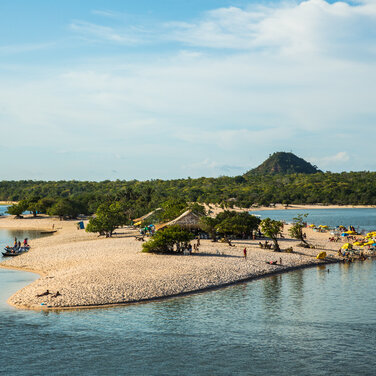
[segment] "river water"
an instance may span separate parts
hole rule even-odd
[[[299,214],[307,214],[306,220],[308,223],[312,223],[316,225],[327,225],[331,227],[335,227],[341,225],[347,228],[351,225],[361,230],[370,231],[376,230],[376,208],[344,208],[342,209],[319,209],[303,210],[299,209],[277,210],[266,210],[252,211],[249,213],[260,215],[261,219],[268,217],[288,222],[292,222],[294,217],[295,217]]]
[[[6,296],[36,278],[34,274],[6,271],[0,271],[1,300],[0,309],[0,333],[1,343],[0,374],[11,375],[120,375],[124,374],[135,375],[375,375],[376,321],[376,262],[369,260],[365,262],[348,265],[338,264],[301,270],[267,278],[215,291],[162,301],[107,309],[79,310],[43,313],[16,310],[4,303]]]

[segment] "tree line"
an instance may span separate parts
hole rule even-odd
[[[187,202],[210,203],[230,208],[235,205],[243,208],[259,205],[269,205],[274,203],[291,204],[303,204],[376,205],[376,172],[353,172],[333,173],[327,172],[314,174],[266,175],[249,175],[230,177],[206,178],[188,179],[136,181],[124,181],[120,180],[96,182],[82,181],[35,181],[29,180],[0,182],[0,200],[21,201],[32,211],[61,213],[68,216],[73,215],[77,212],[89,215],[94,213],[102,203],[117,201],[128,203],[130,215],[136,217],[161,206],[165,202],[171,198],[183,200]]]

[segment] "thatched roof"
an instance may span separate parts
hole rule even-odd
[[[199,228],[199,221],[200,217],[196,214],[190,210],[185,211],[185,212],[175,219],[167,223],[156,225],[156,230],[158,230],[164,227],[174,225],[179,225],[184,228],[192,229],[196,229]]]
[[[133,220],[134,223],[136,223],[144,220],[148,218],[154,214],[156,212],[162,209],[160,208],[158,208],[154,210],[141,217],[134,219]]]

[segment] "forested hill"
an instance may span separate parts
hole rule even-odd
[[[321,172],[319,169],[303,159],[290,152],[276,152],[269,156],[269,158],[256,168],[250,171],[245,174],[247,176],[253,174],[292,174],[297,173],[312,174],[316,173]]]
[[[75,181],[0,181],[0,200],[8,200],[17,201],[30,198],[35,202],[44,198],[51,198],[55,200],[68,200],[80,203],[80,209],[82,213],[93,213],[101,202],[111,200],[120,200],[131,203],[135,207],[135,211],[142,214],[157,207],[167,199],[176,198],[204,203],[215,203],[230,206],[250,207],[254,204],[267,205],[271,203],[300,204],[311,204],[315,203],[332,204],[363,204],[376,205],[376,172],[371,172],[327,173],[314,174],[266,175],[251,175],[231,177],[166,180],[136,181],[109,181],[97,182]]]

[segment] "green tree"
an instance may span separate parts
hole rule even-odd
[[[27,206],[25,202],[23,201],[22,201],[17,204],[13,204],[13,205],[8,207],[7,209],[7,213],[11,215],[15,215],[17,219],[18,218],[21,218],[21,214],[26,210]]]
[[[216,218],[217,222],[216,228],[217,232],[226,235],[233,235],[238,236],[243,235],[251,235],[253,231],[257,229],[260,223],[260,219],[246,212],[239,213],[234,211],[227,211],[220,213]]]
[[[260,226],[261,230],[267,237],[271,238],[274,244],[274,251],[279,252],[281,251],[278,243],[277,236],[282,232],[283,228],[283,224],[281,221],[273,220],[269,218],[266,218],[261,221]]]
[[[175,199],[170,199],[164,202],[162,205],[161,217],[162,221],[169,221],[174,219],[181,215],[187,208],[188,207],[187,202],[183,199],[179,199],[173,198]]]
[[[195,202],[188,205],[188,209],[190,210],[196,214],[200,216],[205,216],[207,214],[204,206],[199,204],[200,203]]]
[[[128,218],[123,206],[120,202],[115,202],[111,204],[102,204],[97,208],[96,216],[91,218],[86,228],[86,232],[97,232],[102,235],[106,235],[107,237],[111,237],[114,230],[123,225],[127,223]]]
[[[215,218],[209,217],[201,217],[199,223],[200,228],[207,233],[211,235],[210,236],[215,243],[216,241],[216,227],[218,223],[218,222]]]
[[[167,253],[178,252],[182,252],[184,244],[190,242],[195,236],[190,232],[185,230],[178,225],[174,225],[158,231],[149,241],[143,244],[143,252]]]
[[[25,205],[27,206],[27,210],[33,213],[34,218],[35,217],[37,216],[38,206],[38,202],[41,198],[40,196],[34,195],[30,197],[28,197],[25,201]]]
[[[36,210],[40,213],[46,214],[49,209],[56,203],[56,200],[52,198],[47,198],[47,197],[39,200],[36,204]]]
[[[51,216],[55,216],[56,215],[60,217],[60,221],[66,218],[76,218],[79,213],[80,215],[80,211],[79,209],[75,204],[75,203],[70,200],[65,198],[60,198],[54,205],[48,209],[47,214]]]
[[[293,225],[289,228],[288,232],[290,236],[301,241],[303,243],[308,246],[309,245],[305,239],[304,236],[303,232],[303,228],[305,228],[306,224],[305,220],[308,215],[309,214],[298,214],[297,216],[293,218]]]

